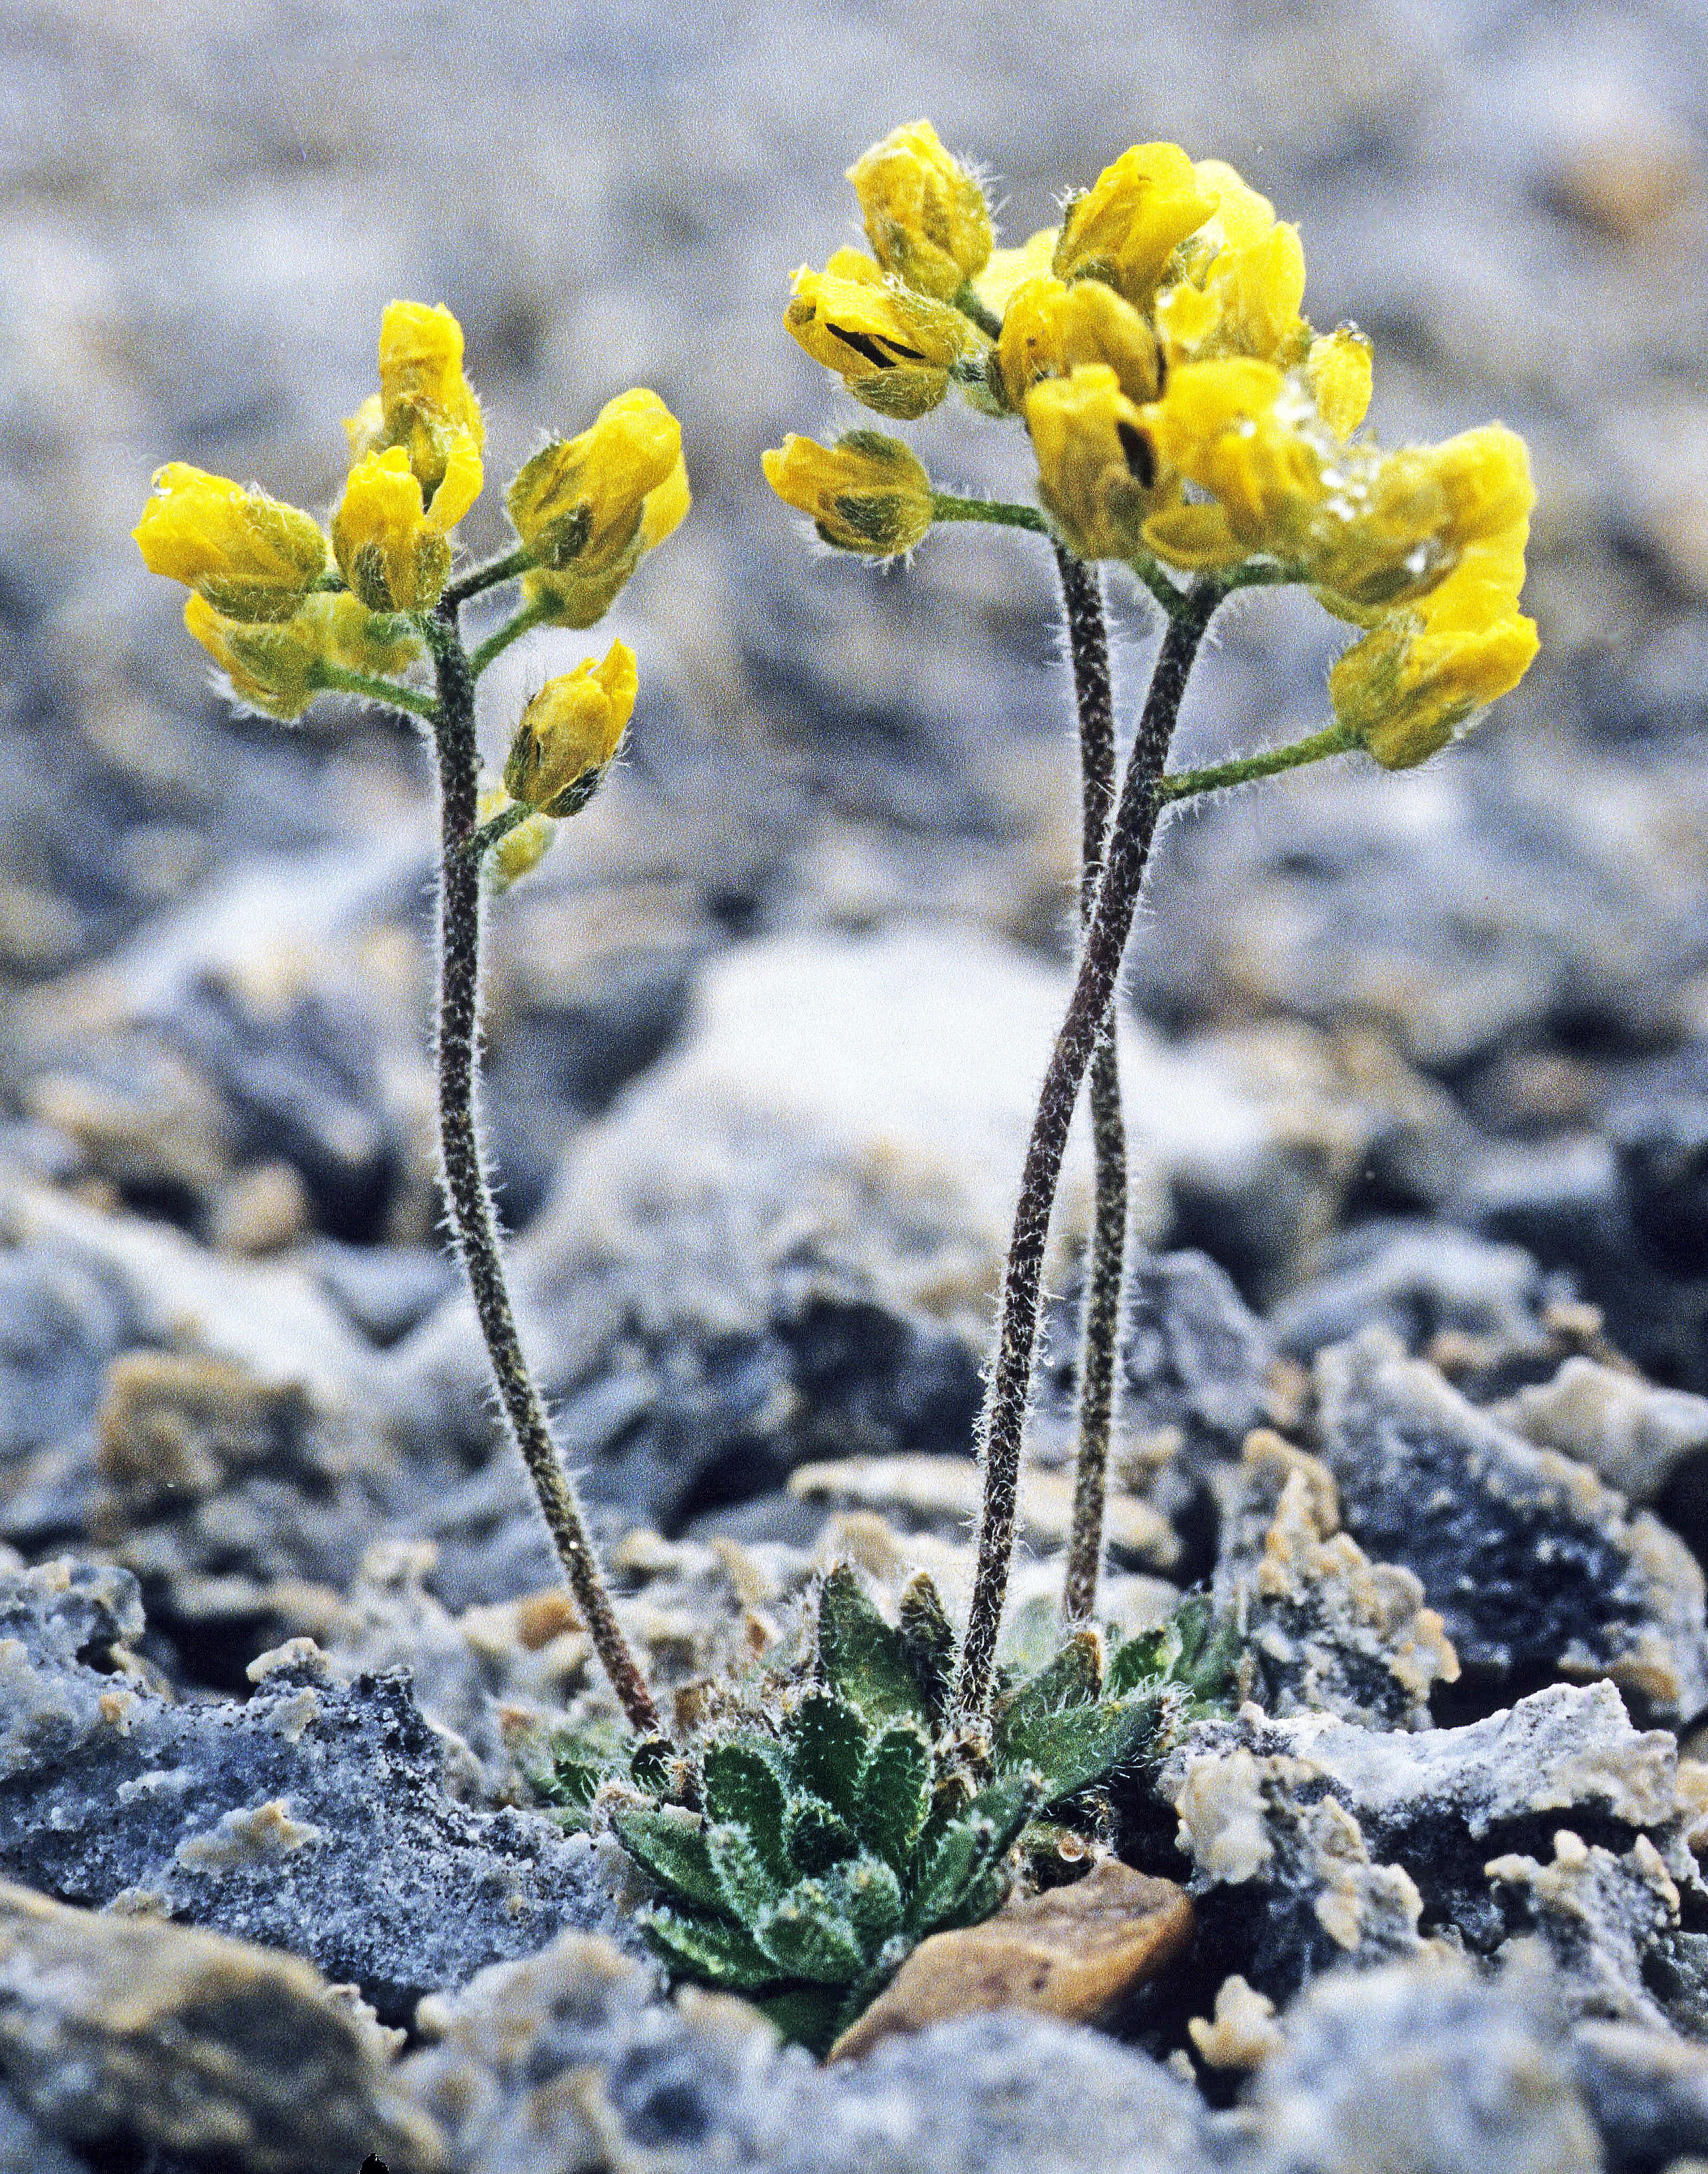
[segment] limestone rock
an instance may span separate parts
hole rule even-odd
[[[1629,1516],[1626,1503],[1585,1464],[1532,1444],[1467,1403],[1426,1363],[1408,1359],[1389,1332],[1372,1328],[1318,1359],[1321,1453],[1339,1486],[1345,1526],[1374,1558],[1414,1571],[1469,1679],[1495,1692],[1560,1675],[1583,1679],[1605,1675],[1657,1720],[1688,1720],[1708,1704],[1708,1642],[1703,1574],[1682,1543],[1646,1513]]]
[[[23,2105],[51,2133],[82,2145],[149,2149],[237,2163],[249,2174],[315,2174],[380,2153],[394,2166],[427,2173],[446,2164],[437,2124],[398,2096],[374,2039],[306,1964],[243,1943],[143,1918],[92,1915],[13,1885],[0,1885],[0,2068]]]
[[[1708,1398],[1656,1387],[1639,1377],[1579,1356],[1568,1359],[1551,1382],[1524,1389],[1494,1414],[1532,1443],[1579,1458],[1636,1503],[1651,1502],[1662,1493],[1680,1464],[1708,1452]]]
[[[1020,2009],[1076,2023],[1095,2020],[1168,1966],[1190,1943],[1193,1924],[1192,1905],[1177,1885],[1140,1874],[1111,1858],[1073,1884],[1011,1902],[984,1923],[933,1934],[912,1952],[892,1982],[831,2047],[831,2060],[861,2058],[886,2037],[916,2032],[928,2025],[979,2014]]]
[[[1324,1466],[1262,1428],[1248,1437],[1240,1466],[1219,1482],[1224,1526],[1214,1585],[1217,1606],[1239,1625],[1251,1679],[1246,1691],[1272,1715],[1315,1710],[1376,1728],[1430,1728],[1429,1700],[1433,1684],[1457,1680],[1459,1663],[1435,1609],[1424,1606],[1422,1584],[1410,1570],[1370,1561],[1359,1544],[1341,1530],[1335,1483]]]

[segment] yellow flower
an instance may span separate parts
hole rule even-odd
[[[826,544],[874,558],[889,558],[911,550],[925,537],[932,522],[932,492],[928,473],[910,449],[899,441],[876,431],[863,430],[844,435],[831,449],[792,434],[781,449],[767,451],[761,460],[766,480],[783,502],[809,516]]]
[[[1002,381],[1011,405],[1021,408],[1031,387],[1043,378],[1064,375],[1078,365],[1104,363],[1114,369],[1124,394],[1138,403],[1154,399],[1159,388],[1156,341],[1143,318],[1111,288],[1096,280],[1080,280],[1069,286],[1049,275],[1026,280],[1014,290],[1005,313],[997,351]]]
[[[584,628],[603,616],[646,552],[664,540],[684,518],[691,501],[678,420],[655,392],[635,387],[608,401],[590,428],[570,440],[552,441],[523,465],[505,497],[513,525],[537,564],[523,584],[531,602],[550,608],[553,624]]]
[[[600,663],[588,658],[570,673],[551,678],[527,705],[516,729],[504,773],[505,787],[516,802],[543,814],[559,818],[576,813],[596,792],[616,753],[635,706],[638,684],[635,653],[618,640]]]
[[[1040,495],[1073,551],[1087,559],[1130,557],[1139,546],[1142,525],[1154,504],[1158,473],[1154,448],[1139,408],[1122,392],[1115,370],[1106,365],[1089,365],[1037,383],[1025,398],[1025,417],[1040,470]]]
[[[327,537],[312,516],[262,493],[179,462],[162,466],[153,479],[153,493],[132,534],[150,571],[183,582],[224,616],[251,621],[288,618],[307,591],[330,570]]]
[[[448,534],[478,497],[483,484],[484,425],[479,405],[462,372],[463,335],[457,319],[446,308],[394,300],[383,313],[379,346],[380,393],[370,397],[345,425],[354,459],[401,446],[441,534]]]
[[[424,610],[435,602],[450,572],[451,548],[435,518],[424,512],[422,488],[402,446],[364,457],[349,472],[342,503],[332,520],[332,539],[338,563],[353,592],[370,608],[379,612]]]
[[[1414,766],[1443,747],[1480,711],[1518,684],[1538,651],[1535,624],[1516,609],[1522,583],[1527,523],[1522,519],[1501,534],[1467,544],[1452,571],[1424,597],[1397,610],[1343,655],[1330,673],[1330,691],[1337,717],[1353,728],[1377,761],[1392,770]]]
[[[1322,600],[1329,609],[1365,625],[1397,602],[1425,594],[1456,566],[1469,546],[1495,540],[1522,553],[1534,495],[1527,446],[1516,434],[1497,425],[1472,430],[1437,446],[1406,447],[1385,454],[1373,447],[1346,447],[1323,471],[1328,490],[1304,556]]]
[[[979,344],[980,337],[959,312],[943,303],[886,283],[879,268],[851,251],[838,251],[822,274],[803,266],[797,273],[785,319],[786,328],[811,357],[842,376],[850,392],[864,404],[894,419],[914,419],[943,400],[950,367]]]
[[[508,830],[489,852],[485,861],[494,891],[503,893],[538,866],[556,837],[556,825],[553,818],[534,813]],[[500,787],[483,789],[478,799],[477,823],[483,825],[515,804],[508,792]]]
[[[1305,258],[1296,227],[1277,222],[1272,203],[1246,184],[1232,167],[1219,160],[1202,160],[1192,170],[1201,189],[1213,205],[1213,214],[1181,252],[1176,276],[1157,296],[1155,311],[1157,332],[1170,365],[1224,356],[1243,356],[1287,365],[1303,356],[1311,331],[1300,312],[1305,284]]]
[[[295,718],[316,693],[329,685],[328,669],[375,674],[397,673],[419,655],[421,644],[411,629],[371,613],[349,592],[329,592],[307,596],[290,619],[251,623],[223,615],[198,594],[186,600],[185,626],[227,675],[236,698],[280,719]]]
[[[1302,370],[1320,416],[1338,438],[1346,441],[1365,419],[1372,393],[1372,350],[1370,340],[1352,326],[1343,326],[1332,333],[1314,337],[1305,356]]]
[[[928,120],[901,126],[863,155],[846,173],[862,207],[867,234],[879,266],[918,291],[947,301],[984,268],[992,253],[992,235],[987,204],[979,182],[946,151]]]
[[[1170,373],[1163,398],[1144,408],[1141,419],[1164,465],[1212,495],[1213,504],[1185,505],[1159,511],[1146,523],[1145,537],[1151,549],[1174,565],[1198,568],[1226,567],[1259,551],[1285,554],[1296,549],[1322,495],[1317,454],[1297,425],[1310,412],[1301,400],[1299,417],[1278,408],[1288,389],[1286,378],[1274,365],[1257,360],[1231,359],[1182,365]]]
[[[1059,226],[1036,230],[1019,247],[993,249],[985,269],[971,282],[977,301],[1000,320],[1004,316],[1013,295],[1023,282],[1050,273],[1061,231]]]
[[[1055,275],[1064,280],[1089,276],[1105,280],[1141,309],[1148,308],[1171,252],[1208,218],[1216,207],[1183,149],[1170,143],[1152,143],[1132,147],[1068,207],[1053,262]]]

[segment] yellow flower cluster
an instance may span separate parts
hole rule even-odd
[[[1230,166],[1162,142],[1132,146],[1066,206],[1062,223],[1010,249],[996,248],[982,191],[922,121],[897,130],[850,170],[874,256],[840,250],[821,273],[798,272],[785,322],[797,342],[869,408],[905,420],[924,414],[957,383],[976,409],[1023,419],[1036,459],[1038,495],[1053,531],[1076,554],[1226,578],[1248,569],[1309,584],[1330,611],[1370,630],[1343,658],[1331,684],[1338,713],[1385,764],[1417,761],[1521,677],[1536,648],[1535,627],[1518,609],[1532,489],[1522,440],[1497,426],[1390,453],[1356,437],[1372,397],[1371,349],[1354,327],[1319,335],[1302,312],[1306,270],[1298,231]],[[764,458],[771,486],[835,544],[878,558],[913,547],[931,524],[931,482],[905,446],[862,431],[828,449],[797,437]]]

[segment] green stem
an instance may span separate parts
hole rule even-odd
[[[512,803],[474,830],[465,841],[462,850],[478,864],[488,852],[531,817],[534,811],[522,803]]]
[[[354,695],[407,711],[430,722],[436,721],[440,707],[432,697],[421,691],[386,679],[323,663],[319,668],[318,683],[324,690]]]
[[[1356,733],[1349,727],[1338,722],[1297,741],[1251,754],[1192,770],[1165,774],[1159,785],[1163,800],[1173,803],[1283,773],[1341,754],[1357,751],[1363,744]]]
[[[441,699],[435,736],[441,797],[440,961],[436,1042],[436,1079],[443,1180],[452,1223],[501,1403],[584,1624],[630,1723],[642,1737],[662,1733],[658,1711],[618,1622],[573,1482],[562,1463],[523,1351],[505,1276],[495,1205],[482,1157],[477,1100],[480,986],[481,870],[468,848],[475,835],[479,771],[473,671],[451,610],[442,607],[424,625],[434,657]]]
[[[969,280],[954,296],[954,305],[989,338],[995,339],[1000,337],[1003,327],[1001,318],[983,303]]]
[[[1046,535],[1051,533],[1046,517],[1039,509],[1022,504],[960,496],[942,492],[932,492],[932,512],[934,520],[943,522],[977,522],[1016,528]]]
[[[471,598],[528,571],[534,565],[532,557],[526,547],[520,547],[468,569],[448,583],[440,599],[440,608],[450,614]]]
[[[522,636],[549,619],[553,607],[546,602],[533,602],[524,606],[473,650],[469,657],[470,677],[478,679],[495,659]]]

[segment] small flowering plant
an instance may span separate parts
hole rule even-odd
[[[646,1737],[658,1733],[657,1708],[618,1623],[570,1477],[562,1466],[517,1333],[480,1146],[476,1079],[483,895],[533,868],[551,843],[557,822],[585,807],[615,760],[637,696],[636,659],[624,642],[546,681],[518,721],[500,784],[483,785],[476,734],[475,684],[499,654],[535,626],[590,627],[603,616],[645,554],[672,533],[689,509],[678,424],[655,392],[636,388],[612,399],[580,435],[549,441],[517,473],[505,495],[516,546],[495,560],[455,571],[455,530],[483,490],[484,435],[480,406],[463,373],[463,334],[448,310],[397,300],[383,312],[377,390],[346,423],[352,462],[341,500],[325,525],[312,514],[180,462],[161,468],[134,535],[148,565],[189,587],[185,620],[244,705],[289,721],[331,693],[370,697],[405,711],[430,728],[441,799],[440,954],[436,1047],[438,1110],[445,1195],[502,1403],[581,1614],[630,1724]],[[516,608],[473,650],[462,635],[462,608],[505,585],[520,585]]]
[[[1189,797],[1359,752],[1392,770],[1437,754],[1522,677],[1538,648],[1534,625],[1518,608],[1533,491],[1524,441],[1494,425],[1436,444],[1385,450],[1360,432],[1373,389],[1370,343],[1350,325],[1319,334],[1302,313],[1306,272],[1298,232],[1230,166],[1161,142],[1134,145],[1066,203],[1061,224],[998,249],[982,188],[922,120],[898,129],[849,170],[872,254],[846,248],[797,273],[784,323],[799,344],[877,415],[911,422],[958,392],[976,411],[1013,430],[1035,496],[1015,503],[970,498],[939,489],[910,446],[875,428],[854,430],[829,446],[795,435],[764,457],[770,486],[831,545],[879,560],[912,550],[938,522],[980,520],[1036,532],[1054,547],[1068,626],[1080,729],[1083,819],[1078,975],[1027,1147],[981,1425],[985,1483],[972,1610],[959,1658],[960,1723],[976,1731],[987,1716],[1008,1568],[1048,1227],[1069,1127],[1089,1072],[1097,1189],[1082,1322],[1076,1501],[1063,1599],[1069,1626],[1093,1617],[1100,1567],[1127,1214],[1125,1144],[1113,1027],[1115,991],[1159,818]],[[1328,674],[1329,722],[1302,740],[1183,773],[1167,767],[1170,743],[1192,664],[1219,607],[1237,589],[1305,585],[1328,612],[1359,631]],[[1101,569],[1108,562],[1134,576],[1160,610],[1161,641],[1123,774],[1118,779]]]

